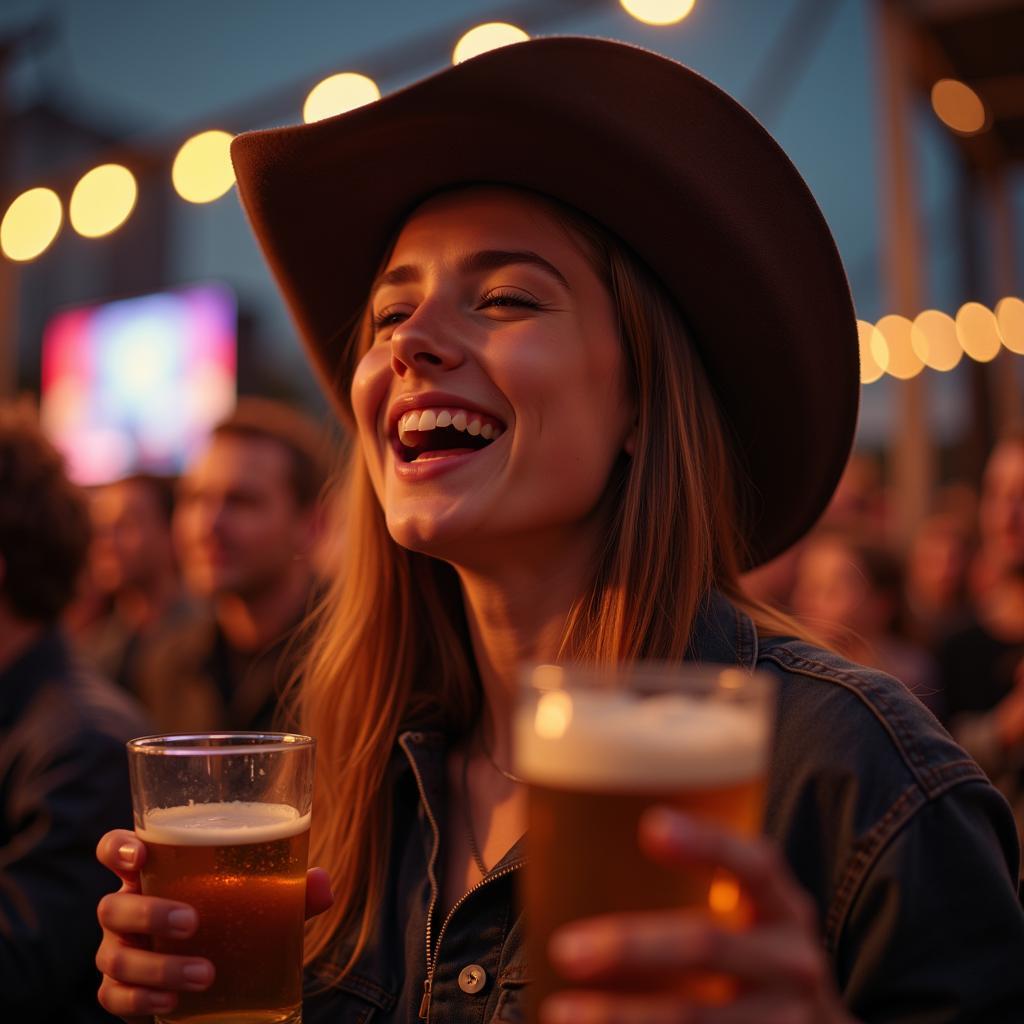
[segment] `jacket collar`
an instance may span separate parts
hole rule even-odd
[[[695,619],[687,654],[687,660],[703,663],[735,665],[750,672],[755,668],[758,655],[758,639],[756,629],[750,617],[734,605],[717,590],[712,590],[702,604]]]

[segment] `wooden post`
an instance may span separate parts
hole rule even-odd
[[[913,318],[921,309],[921,245],[912,141],[913,94],[910,76],[914,56],[911,29],[892,0],[875,0],[877,49],[879,57],[878,119],[881,168],[881,222],[883,289],[888,311]],[[929,509],[934,473],[934,456],[927,421],[927,372],[896,385],[898,407],[896,434],[891,445],[892,480],[894,487],[895,539],[906,543]]]

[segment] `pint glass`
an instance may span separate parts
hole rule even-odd
[[[197,932],[189,939],[156,939],[156,951],[209,958],[215,968],[215,981],[205,992],[181,992],[176,1010],[157,1016],[156,1021],[195,1024],[294,1024],[301,1021],[302,965],[306,875],[315,745],[310,737],[279,733],[215,733],[138,738],[128,743],[135,830],[148,849],[141,875],[142,893],[185,902],[195,907],[199,920]]]
[[[548,963],[547,948],[552,933],[565,923],[599,914],[676,908],[715,915],[731,926],[742,926],[746,907],[734,879],[710,867],[669,868],[654,863],[638,849],[638,820],[649,806],[664,805],[749,836],[760,830],[766,764],[773,724],[774,692],[772,680],[734,668],[641,664],[611,672],[550,665],[535,666],[525,672],[515,730],[516,771],[528,785],[527,865],[524,872],[528,962],[533,980],[529,990],[532,1022],[543,999],[566,985]],[[721,1002],[731,991],[725,978],[665,978],[665,987],[681,991],[696,1002]]]

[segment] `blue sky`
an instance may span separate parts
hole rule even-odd
[[[55,20],[57,35],[36,60],[21,65],[13,82],[15,106],[46,90],[93,117],[126,126],[134,139],[176,143],[195,130],[208,127],[251,128],[297,120],[306,89],[329,72],[362,69],[359,61],[417,37],[456,38],[465,29],[483,20],[513,20],[521,2],[496,3],[489,0],[290,0],[4,0],[0,8],[0,35],[46,12]],[[894,310],[887,308],[878,268],[879,226],[877,99],[871,0],[839,0],[814,45],[789,57],[793,83],[781,105],[768,111],[756,91],[770,53],[802,0],[698,0],[691,16],[677,26],[657,29],[641,25],[622,11],[616,0],[595,0],[584,15],[569,13],[579,5],[549,0],[547,31],[609,36],[649,46],[696,68],[753,109],[788,152],[816,195],[844,256],[859,316],[872,320]],[[272,325],[286,363],[300,358],[281,305],[257,254],[233,193],[214,204],[175,211],[172,276],[181,282],[213,277],[232,283],[250,308]],[[922,213],[929,256],[924,293],[928,304],[952,312],[967,299],[990,301],[999,296],[968,296],[959,288],[955,239],[955,173],[950,140],[922,99],[916,112],[914,130]],[[447,64],[449,49],[426,49],[423,62],[379,83],[386,92]],[[870,434],[885,427],[891,384],[865,389],[865,428]],[[936,416],[948,425],[958,416],[956,375],[936,376]],[[222,114],[276,93],[284,105],[244,124],[222,125]],[[1024,192],[1019,174],[1014,189],[1019,236],[1024,237]]]

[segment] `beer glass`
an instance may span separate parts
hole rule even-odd
[[[730,926],[741,927],[747,907],[733,877],[709,867],[665,868],[643,855],[637,843],[639,820],[647,808],[662,804],[747,836],[760,831],[764,781],[773,723],[774,689],[772,680],[733,667],[640,664],[610,671],[570,666],[540,665],[525,670],[515,727],[515,771],[528,785],[527,865],[524,870],[528,962],[531,966],[530,1020],[535,1021],[542,1000],[566,985],[548,963],[547,948],[552,933],[568,922],[600,914],[677,908],[714,915]],[[703,1004],[726,1001],[732,991],[727,979],[707,975],[665,979],[665,986]]]
[[[301,1021],[302,965],[306,875],[315,743],[310,737],[280,733],[225,733],[153,736],[131,740],[128,745],[135,830],[148,849],[141,875],[142,893],[185,902],[197,909],[198,930],[189,939],[156,939],[158,952],[207,957],[215,967],[215,981],[205,992],[181,992],[176,1009],[155,1018],[160,1023],[294,1024]]]

